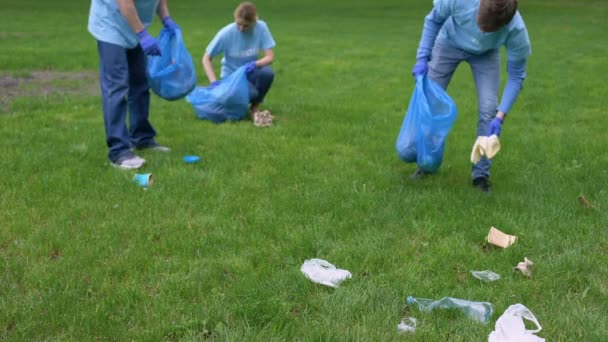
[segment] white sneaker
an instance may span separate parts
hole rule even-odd
[[[114,163],[112,163],[112,165],[121,169],[129,170],[132,169],[137,169],[143,166],[146,162],[143,158],[142,158],[138,156],[134,155],[125,158]]]

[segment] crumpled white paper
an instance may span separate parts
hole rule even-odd
[[[322,259],[311,259],[305,261],[301,267],[301,271],[307,278],[316,283],[335,288],[339,287],[340,283],[347,279],[351,279],[352,275],[349,271],[341,269],[337,269],[334,265]]]
[[[484,155],[489,159],[491,159],[497,154],[500,149],[500,143],[498,138],[495,134],[490,136],[479,136],[476,141],[472,149],[471,156],[471,162],[475,164],[479,163],[479,162]]]
[[[535,334],[539,332],[542,328],[533,313],[528,308],[521,304],[513,304],[497,319],[494,331],[490,333],[488,340],[490,342],[543,342],[546,340],[535,335]],[[524,318],[531,321],[537,326],[536,330],[525,330]]]

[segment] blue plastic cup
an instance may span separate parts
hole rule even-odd
[[[135,174],[134,179],[137,184],[145,188],[153,184],[153,177],[151,173],[146,173],[148,174]]]

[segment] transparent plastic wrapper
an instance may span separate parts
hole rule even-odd
[[[206,119],[217,123],[221,123],[228,120],[235,121],[243,119],[246,116],[249,109],[249,84],[247,79],[245,66],[242,66],[231,74],[223,79],[219,80],[218,86],[196,87],[185,99],[191,103],[197,115],[201,119]]]
[[[195,88],[196,84],[196,74],[192,58],[185,46],[182,36],[181,30],[177,29],[173,31],[163,28],[159,34],[158,41],[161,52],[161,56],[147,56],[147,76],[149,85],[153,92],[164,99],[169,100],[175,100],[183,98]]]
[[[495,330],[490,333],[488,340],[490,342],[543,342],[546,340],[535,335],[542,330],[542,328],[535,316],[528,308],[521,304],[514,304],[509,307],[498,319],[495,324]],[[526,330],[524,320],[526,319],[532,322],[536,325],[537,329],[533,330]]]
[[[430,312],[436,309],[456,309],[466,314],[470,318],[484,323],[489,320],[493,312],[493,305],[488,302],[478,302],[449,297],[445,297],[439,300],[435,300],[422,298],[416,298],[412,296],[408,296],[405,302],[409,305],[417,305],[420,311],[425,312]]]
[[[471,271],[471,273],[474,277],[483,281],[488,282],[499,280],[501,278],[500,275],[489,270],[486,270],[482,271]]]
[[[442,163],[446,139],[457,117],[457,109],[455,104],[448,94],[436,83],[427,77],[418,76],[416,80],[416,85],[409,104],[396,144],[396,149],[399,156],[405,162],[416,162],[421,169],[429,173],[433,173],[437,171]]]
[[[301,271],[307,278],[316,283],[331,287],[336,289],[345,279],[349,279],[353,276],[349,271],[341,269],[337,269],[334,265],[322,259],[311,259],[305,261],[301,267]]]

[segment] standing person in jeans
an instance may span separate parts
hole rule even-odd
[[[526,66],[531,50],[527,29],[522,18],[517,10],[517,0],[434,0],[434,7],[425,19],[421,40],[417,52],[417,62],[412,71],[414,76],[427,75],[446,90],[456,68],[464,60],[470,65],[477,91],[478,105],[478,113],[477,136],[500,135],[503,122],[510,111],[522,87],[526,74]],[[484,192],[490,192],[490,171],[491,161],[484,157],[472,169],[472,184]],[[508,78],[499,104],[498,97],[500,82],[500,46],[505,46],[507,54],[507,68]],[[419,169],[412,175],[413,179],[424,175],[424,171]]]
[[[207,47],[202,60],[203,67],[212,86],[216,84],[217,80],[212,64],[212,58],[223,53],[221,72],[220,78],[224,78],[232,73],[241,66],[246,65],[247,76],[249,83],[251,110],[254,119],[260,113],[259,106],[263,101],[274,79],[274,72],[269,65],[273,63],[274,59],[273,49],[276,44],[266,23],[258,18],[255,5],[250,2],[243,2],[236,9],[234,13],[234,23],[229,24],[221,29]],[[258,59],[262,51],[264,56]]]
[[[123,169],[136,169],[145,164],[145,160],[133,153],[132,149],[150,149],[169,153],[170,149],[157,143],[154,138],[156,133],[149,120],[150,94],[146,74],[146,55],[157,56],[161,53],[156,39],[148,33],[147,29],[156,13],[161,19],[166,28],[174,30],[180,27],[170,18],[166,0],[92,0],[89,17],[88,29],[97,41],[100,64],[100,80],[106,138],[106,142],[109,148],[109,159],[113,165]],[[129,114],[129,129],[126,124],[128,108]]]

